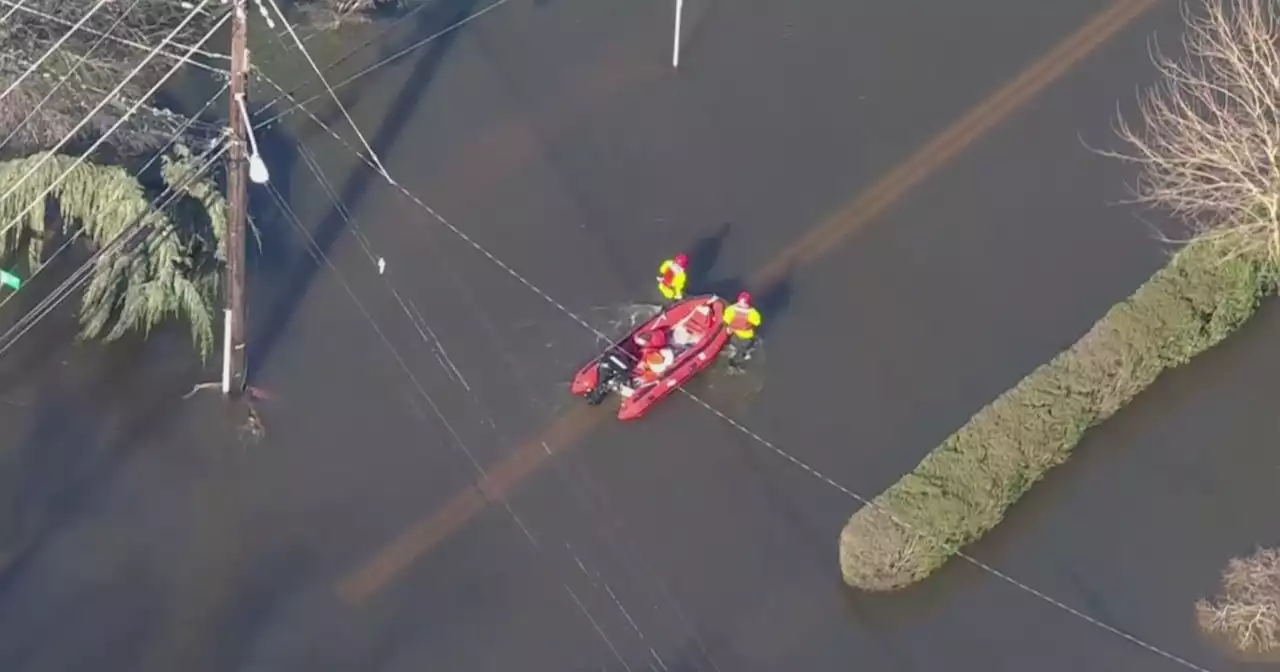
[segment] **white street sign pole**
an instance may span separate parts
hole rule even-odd
[[[673,56],[672,63],[674,68],[678,68],[680,45],[681,19],[683,4],[683,0],[676,0],[675,24],[674,33]]]
[[[230,393],[231,385],[232,336],[232,327],[233,315],[230,309],[224,310],[224,345],[222,379],[222,391],[225,395]]]

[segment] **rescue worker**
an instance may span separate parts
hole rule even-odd
[[[754,345],[755,331],[761,324],[761,315],[751,304],[751,295],[747,292],[741,292],[738,297],[736,303],[726,308],[723,314],[723,321],[733,336],[734,352],[730,359],[730,364],[737,366],[749,357],[750,351]]]
[[[663,346],[648,348],[642,352],[641,369],[641,379],[646,383],[656,383],[673,363],[675,358],[674,351],[669,347],[665,347],[665,340]]]
[[[677,255],[672,259],[664,261],[660,266],[657,279],[658,289],[666,301],[677,301],[683,299],[685,287],[687,280],[688,256],[682,253]]]

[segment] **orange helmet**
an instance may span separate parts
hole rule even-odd
[[[688,256],[682,253],[674,256],[673,262],[678,265],[682,268],[687,268],[688,264]]]
[[[737,298],[737,303],[743,305],[749,305],[752,297],[749,293],[744,291],[739,294]]]

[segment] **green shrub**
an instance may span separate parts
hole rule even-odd
[[[840,558],[843,575],[849,585],[866,590],[894,590],[925,578],[957,551],[1000,523],[1006,510],[1052,467],[1065,461],[1087,430],[1115,413],[1167,369],[1182,364],[1226,338],[1254,313],[1262,297],[1276,288],[1272,265],[1251,256],[1223,260],[1221,250],[1208,243],[1194,243],[1180,252],[1131,296],[1113,308],[1070,348],[1031,373],[977,414],[924,458],[917,467],[853,515],[841,535]]]

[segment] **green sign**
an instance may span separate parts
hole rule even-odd
[[[16,291],[20,289],[21,285],[21,279],[17,276],[4,270],[0,270],[0,285],[8,287]]]

